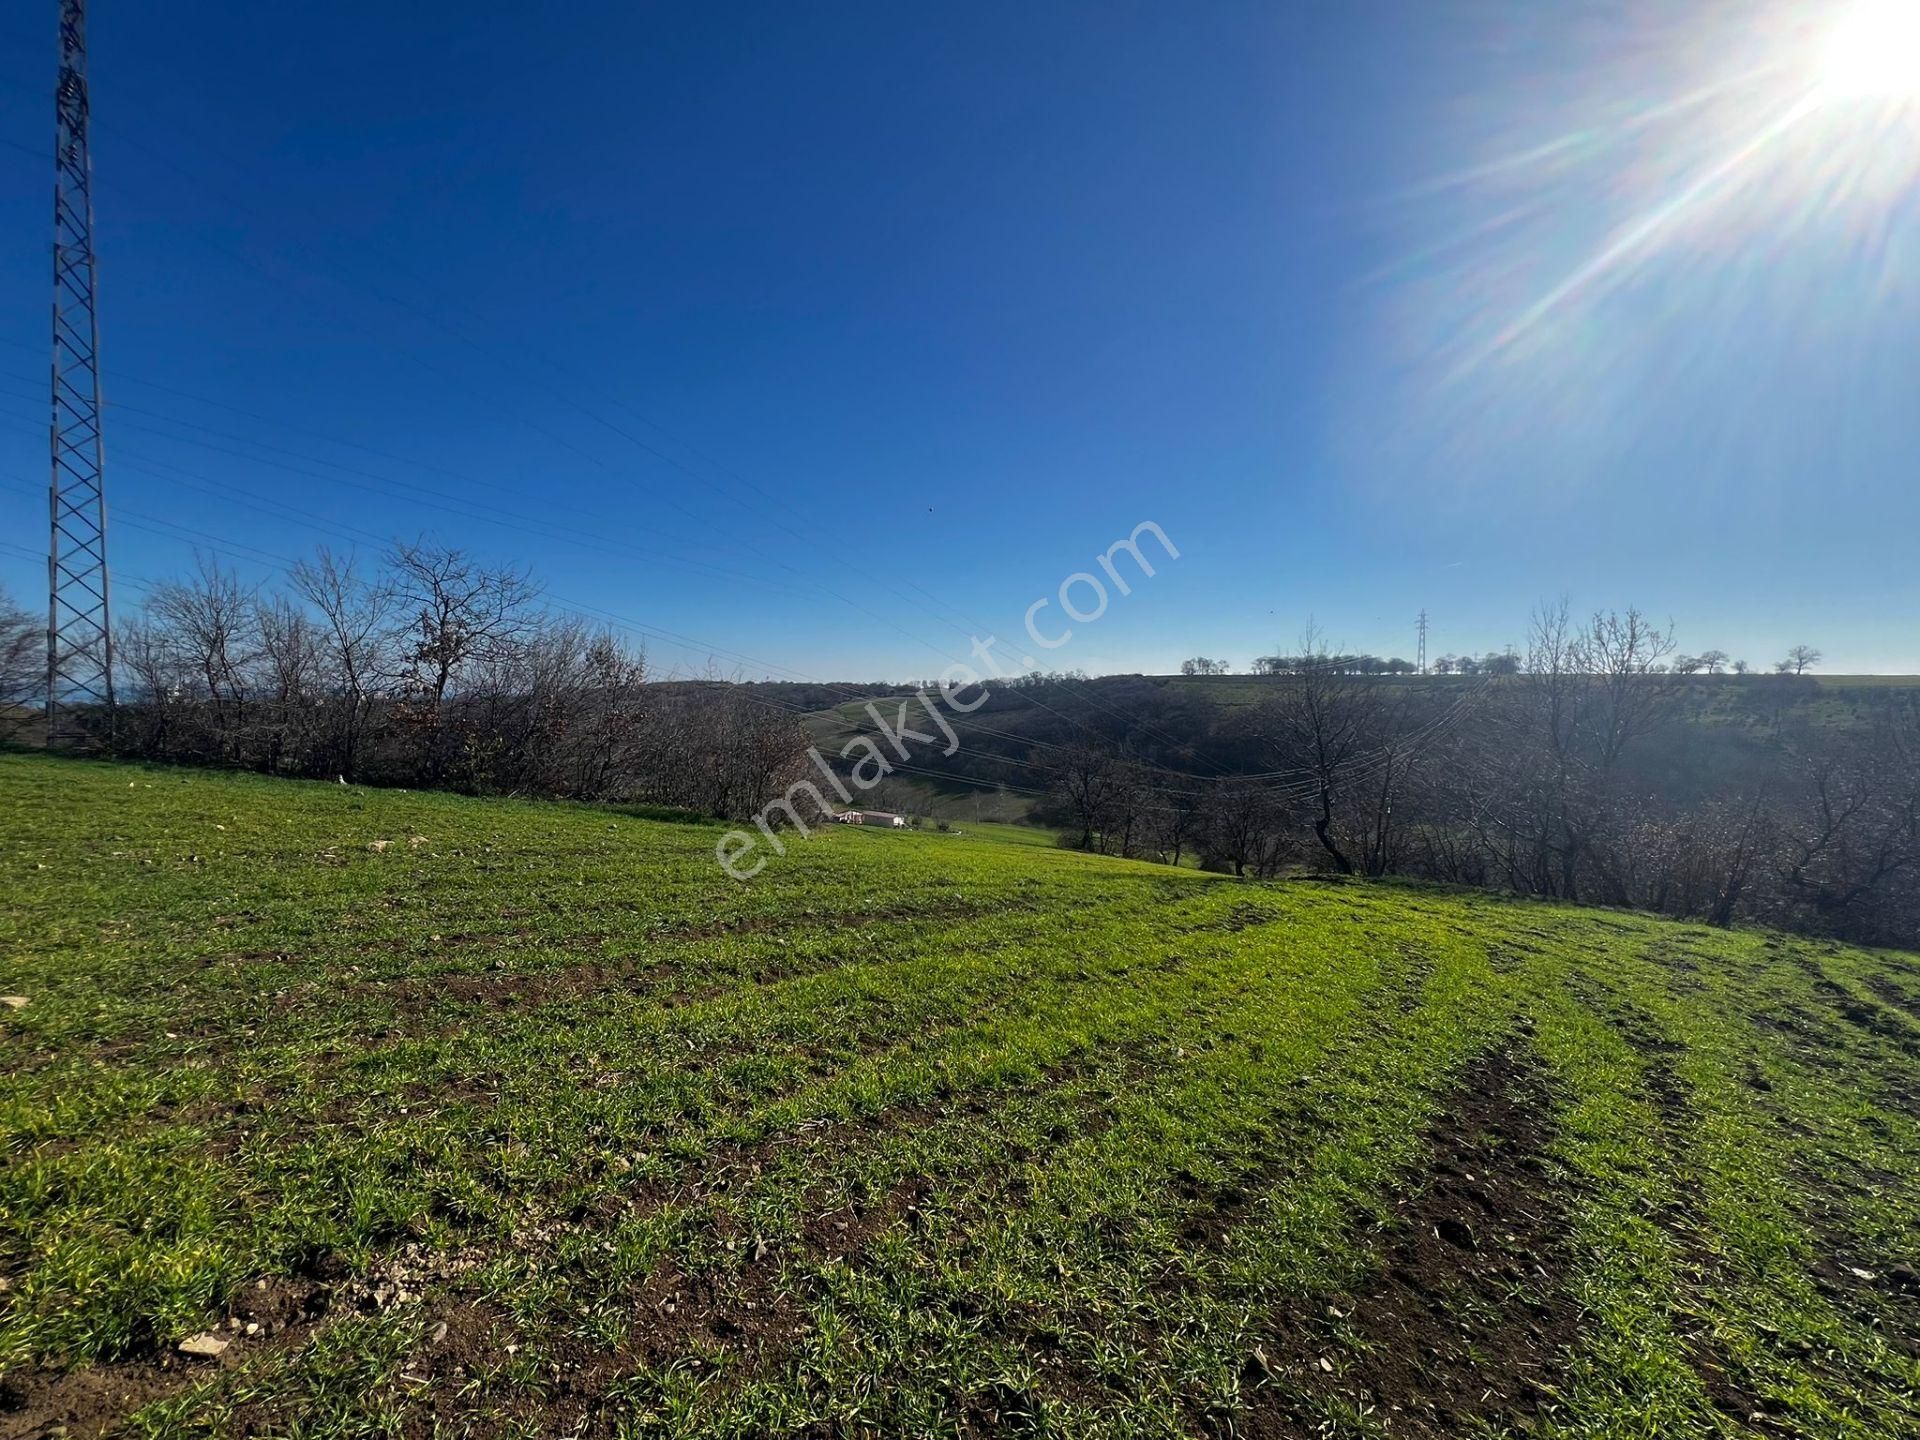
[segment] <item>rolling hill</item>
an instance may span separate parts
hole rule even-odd
[[[0,1435],[1079,1436],[1912,1436],[1920,1424],[1920,957],[1409,884],[1253,883],[973,836],[828,829],[739,885],[714,863],[719,828],[593,809],[0,754],[0,992]]]

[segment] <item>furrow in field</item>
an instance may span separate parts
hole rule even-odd
[[[688,1144],[738,1109],[826,1074],[865,1054],[892,1051],[1004,1005],[1015,991],[1030,1004],[1066,1005],[1072,992],[1137,967],[1178,969],[1177,957],[1141,955],[1123,927],[1081,927],[1077,963],[1036,965],[1000,948],[861,966],[671,1011],[619,1005],[530,1017],[421,1054],[356,1056],[366,1072],[346,1096],[304,1093],[296,1104],[258,1114],[224,1160],[211,1159],[196,1131],[149,1134],[126,1147],[95,1144],[8,1169],[4,1197],[43,1219],[14,1238],[16,1263],[33,1253],[38,1264],[16,1287],[5,1336],[18,1356],[43,1294],[60,1295],[59,1273],[117,1249],[116,1227],[138,1225],[137,1209],[164,1193],[163,1209],[176,1211],[190,1192],[210,1197],[187,1209],[208,1243],[220,1247],[220,1271],[259,1269],[260,1261],[244,1264],[246,1226],[277,1232],[275,1255],[323,1254],[401,1232],[420,1214],[485,1215],[509,1196],[523,1198],[566,1185],[585,1162],[588,1182],[607,1178],[590,1167],[644,1145],[653,1164],[667,1146]],[[456,1090],[453,1102],[395,1115],[375,1098],[417,1083],[435,1088],[460,1077],[500,1088]],[[135,1330],[99,1341],[109,1351],[139,1341]],[[98,1305],[115,1303],[114,1288],[96,1288]],[[259,1196],[271,1212],[264,1219],[248,1214]]]
[[[764,1285],[787,1255],[823,1254],[828,1244],[855,1248],[880,1218],[894,1215],[908,1186],[917,1191],[929,1182],[901,1177],[964,1172],[1008,1151],[998,1140],[1023,1095],[1049,1127],[1096,1124],[1102,1108],[1143,1072],[1138,1043],[1160,1051],[1182,1023],[1204,1024],[1209,1006],[1231,1007],[1249,981],[1247,963],[1222,952],[1183,971],[1143,971],[1134,1001],[1109,1000],[1098,1023],[1064,1028],[1050,1004],[1015,1007],[949,1042],[943,1054],[920,1066],[920,1086],[892,1081],[893,1104],[861,1124],[838,1124],[818,1143],[781,1147],[774,1141],[707,1156],[666,1194],[667,1225],[652,1207],[659,1192],[621,1213],[606,1242],[569,1241],[557,1258],[546,1245],[519,1245],[510,1263],[524,1283],[544,1274],[542,1285],[578,1304],[583,1294],[602,1293],[606,1305],[631,1304],[637,1283],[642,1307],[652,1304],[657,1329],[682,1339],[706,1323],[764,1340],[766,1323],[747,1325],[757,1302],[737,1295],[725,1306],[713,1299],[714,1276],[733,1267]],[[861,1112],[872,1093],[871,1077],[854,1076],[769,1110],[750,1129],[775,1136],[806,1114]],[[636,1270],[634,1245],[652,1227],[646,1254],[705,1255],[702,1266],[677,1257]],[[995,1079],[1050,1067],[1035,1087]],[[749,1237],[774,1249],[774,1259],[750,1263]],[[488,1326],[488,1336],[501,1329],[500,1344],[519,1343],[521,1327]],[[569,1355],[566,1374],[591,1373],[591,1363]],[[959,1115],[933,1119],[934,1101]],[[659,1327],[663,1303],[679,1317]],[[725,1250],[722,1234],[740,1241],[737,1252]],[[478,1301],[459,1302],[471,1321]],[[944,1142],[945,1164],[931,1158]],[[433,1369],[437,1357],[428,1353],[420,1362]],[[794,1216],[814,1217],[795,1228]]]
[[[810,1406],[851,1406],[861,1422],[891,1434],[955,1421],[954,1403],[988,1427],[1044,1409],[1053,1423],[1096,1414],[1115,1372],[1114,1353],[1150,1335],[1182,1218],[1195,1208],[1181,1177],[1225,1186],[1260,1145],[1294,1131],[1325,1086],[1324,1069],[1365,1065],[1379,1037],[1380,1016],[1403,1016],[1405,986],[1418,986],[1420,968],[1397,961],[1382,971],[1340,977],[1341,1003],[1330,1012],[1302,995],[1299,981],[1249,991],[1232,1022],[1233,1035],[1171,1069],[1160,1083],[1128,1098],[1108,1125],[1065,1146],[1023,1177],[1014,1207],[998,1183],[973,1183],[947,1208],[932,1202],[921,1228],[892,1235],[868,1274],[828,1272],[812,1303],[817,1331],[837,1337],[832,1355],[815,1346],[794,1357],[778,1377],[757,1377],[699,1433],[728,1433],[728,1423],[807,1414]],[[1178,1429],[1184,1396],[1164,1367],[1141,1360],[1128,1406],[1129,1424],[1150,1434],[1150,1413]],[[662,1405],[670,1405],[675,1377],[656,1377]],[[1137,1386],[1158,1369],[1160,1393],[1149,1399]]]
[[[1850,1212],[1849,1187],[1837,1177],[1858,1170],[1862,1145],[1879,1149],[1846,1118],[1850,1104],[1812,1068],[1795,1077],[1792,1059],[1769,1075],[1754,1065],[1771,1032],[1747,1019],[1755,999],[1751,978],[1725,967],[1703,971],[1697,996],[1647,982],[1640,958],[1626,955],[1607,974],[1591,976],[1592,1004],[1638,1053],[1644,1084],[1661,1117],[1662,1167],[1673,1176],[1674,1199],[1654,1215],[1680,1249],[1684,1301],[1674,1307],[1675,1322],[1711,1399],[1731,1420],[1774,1434],[1835,1424],[1852,1412],[1914,1415],[1909,1363],[1888,1352],[1888,1339],[1911,1331],[1912,1307],[1901,1316],[1902,1284],[1886,1284],[1892,1303],[1880,1304],[1860,1252],[1828,1254],[1845,1233],[1827,1217]],[[1806,1084],[1794,1113],[1820,1122],[1785,1126],[1772,1094],[1776,1083]],[[1801,971],[1815,994],[1831,983],[1812,962]],[[1833,1168],[1820,1174],[1807,1163],[1823,1153]]]

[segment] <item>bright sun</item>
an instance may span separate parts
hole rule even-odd
[[[1820,88],[1829,100],[1920,99],[1920,0],[1858,0],[1844,11],[1829,34],[1820,61]]]

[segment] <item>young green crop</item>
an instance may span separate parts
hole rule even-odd
[[[0,992],[26,1002],[0,1011],[0,1435],[65,1424],[71,1433],[677,1435],[1462,1435],[1888,1437],[1919,1433],[1920,965],[1914,957],[1414,886],[1234,880],[961,834],[817,833],[742,886],[713,863],[715,828],[601,810],[0,755]],[[210,1360],[174,1348],[210,1330],[229,1343]]]

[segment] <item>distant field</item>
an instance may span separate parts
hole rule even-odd
[[[862,803],[898,808],[916,815],[947,820],[955,826],[999,833],[1026,829],[1021,823],[1034,807],[1034,795],[956,779],[937,773],[944,763],[937,747],[928,747],[926,753],[917,754],[911,768],[902,768],[887,779],[879,800],[863,799]],[[859,700],[809,714],[804,722],[810,740],[826,757],[835,757],[855,735],[875,735],[875,726]],[[1023,770],[1020,778],[1024,790],[1045,784],[1045,777]],[[1054,832],[1044,829],[1033,832],[1033,843],[1053,844]]]
[[[1167,685],[1205,696],[1217,704],[1228,707],[1254,703],[1280,689],[1285,683],[1286,677],[1242,674],[1223,676],[1179,676],[1155,677]],[[1427,675],[1423,676],[1372,676],[1372,683],[1385,687],[1417,686],[1469,691],[1481,683],[1481,677]]]
[[[1405,886],[1242,882],[970,835],[822,832],[741,886],[712,862],[717,828],[593,810],[0,755],[0,992],[27,1003],[0,1013],[0,1437],[65,1434],[352,1436],[1304,1436],[1913,1437],[1920,1422],[1920,957]]]
[[[1030,825],[966,821],[962,819],[953,822],[953,832],[960,838],[1027,846],[1052,847],[1058,843],[1057,831]]]
[[[935,824],[924,824],[917,829],[904,831],[881,827],[849,827],[851,837],[870,838],[873,843],[885,844],[912,839],[936,838],[946,841],[966,841],[1048,848],[1058,843],[1057,831],[1021,824],[979,823],[955,820],[948,831],[940,831]]]
[[[1285,677],[1233,675],[1210,677],[1165,676],[1166,683],[1202,694],[1222,705],[1232,706],[1252,703],[1285,683]],[[1823,692],[1843,692],[1855,690],[1920,690],[1920,676],[1894,675],[1831,675],[1814,673],[1797,679],[1816,683]],[[1763,686],[1778,678],[1770,674],[1757,673],[1748,675],[1686,676],[1686,683],[1707,692],[1731,693]],[[1374,682],[1384,686],[1413,685],[1467,689],[1478,685],[1483,677],[1454,675],[1378,676]]]

